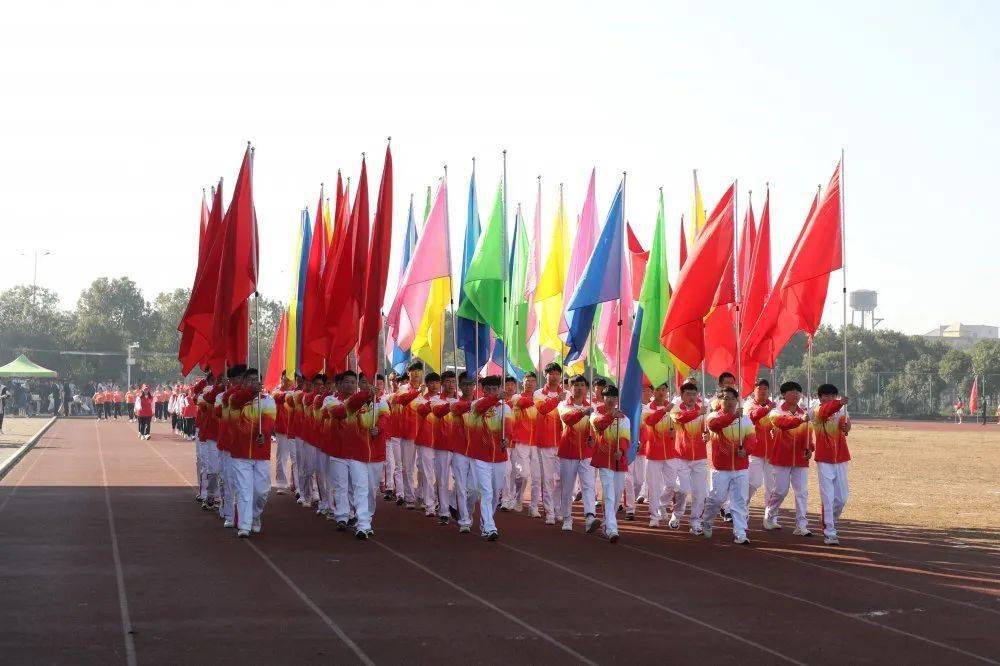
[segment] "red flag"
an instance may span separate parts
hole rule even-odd
[[[363,304],[361,315],[361,330],[359,342],[359,367],[373,383],[379,365],[378,352],[378,343],[382,328],[382,309],[385,293],[391,248],[393,185],[391,148],[387,146],[372,231],[371,244],[369,252]]]
[[[325,301],[322,281],[328,249],[328,240],[324,219],[324,202],[323,191],[321,187],[306,268],[306,274],[303,294],[300,372],[308,378],[322,371],[325,359],[324,342],[326,338],[325,315]]]
[[[741,232],[739,247],[738,268],[738,272],[737,276],[741,301],[746,287],[752,252],[756,237],[757,230],[752,207],[752,202],[748,202],[748,206]]]
[[[969,412],[973,417],[979,409],[978,377],[976,376],[974,379],[969,398]]]
[[[689,367],[696,367],[702,362],[705,352],[705,344],[703,331],[705,317],[709,314],[714,304],[731,302],[732,285],[726,286],[726,266],[732,270],[732,258],[734,223],[734,185],[731,185],[716,206],[695,243],[691,253],[680,272],[661,330],[661,343],[679,360]]]
[[[632,297],[634,301],[638,301],[641,291],[650,254],[650,250],[644,250],[640,242],[634,232],[630,224],[626,225],[627,232],[628,252],[632,285]]]
[[[258,259],[257,226],[252,189],[252,168],[253,150],[248,144],[229,206],[223,219],[220,240],[216,245],[218,252],[208,258],[209,264],[214,265],[213,259],[217,260],[218,270],[217,288],[211,325],[209,330],[214,350],[231,349],[230,338],[242,338],[242,331],[233,329],[234,317],[256,289]],[[223,370],[222,364],[214,360],[212,370],[217,374]]]
[[[182,334],[178,357],[182,367],[182,374],[187,375],[198,365],[203,363],[211,350],[212,344],[209,331],[218,281],[218,263],[210,263],[209,256],[218,257],[216,244],[221,243],[221,233],[224,208],[223,203],[222,178],[213,192],[213,200],[205,226],[204,241],[199,248],[199,256],[195,279],[188,305],[178,327]]]
[[[680,222],[679,263],[679,270],[683,268],[687,259],[687,238],[685,232],[685,227],[684,218],[682,214]]]
[[[842,248],[840,194],[840,165],[838,164],[823,199],[818,192],[806,221],[748,339],[747,354],[767,366],[774,367],[774,362],[786,344],[797,331],[802,330],[812,337],[819,326],[826,298],[830,273],[842,267]]]
[[[741,293],[741,341],[743,354],[741,387],[745,396],[752,389],[760,364],[748,354],[748,336],[760,316],[771,287],[770,227],[769,216],[769,192],[768,192],[750,253],[746,276]]]
[[[265,390],[269,391],[279,386],[281,380],[281,376],[284,371],[285,353],[285,349],[287,333],[287,309],[282,314],[272,345],[268,367],[264,377],[263,386]]]
[[[194,337],[194,330],[188,327],[183,318],[178,324],[177,330],[181,332],[181,339],[178,351],[178,359],[181,363],[182,369],[187,366],[189,368],[184,372],[185,376],[197,363],[197,359],[190,360],[191,349]],[[206,237],[208,231],[209,209],[205,193],[203,188],[199,232],[199,246],[194,282],[196,284],[202,271],[207,242]]]
[[[336,295],[328,302],[327,323],[330,345],[327,355],[328,365],[337,368],[342,367],[348,355],[356,346],[359,339],[361,306],[364,295],[364,282],[367,263],[369,224],[366,163],[363,159],[355,200],[344,236],[344,244],[331,285],[332,293]]]

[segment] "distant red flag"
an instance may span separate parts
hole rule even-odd
[[[740,235],[738,264],[738,271],[737,275],[741,301],[746,287],[753,248],[756,238],[757,230],[752,207],[752,202],[748,202],[748,205]]]
[[[268,366],[263,383],[264,389],[269,391],[279,386],[282,372],[284,371],[285,355],[285,349],[287,334],[287,310],[282,313],[280,321],[273,340]]]
[[[819,327],[826,298],[830,272],[842,268],[842,249],[840,197],[840,166],[839,163],[821,200],[818,192],[805,223],[748,339],[747,355],[772,368],[775,360],[792,336],[800,330],[812,336]]]
[[[626,225],[627,233],[628,253],[630,264],[630,270],[632,285],[632,299],[638,302],[648,262],[650,255],[650,251],[643,248],[639,240],[635,234],[630,224]]]
[[[306,275],[302,303],[302,323],[300,372],[307,377],[311,377],[323,370],[325,358],[323,341],[327,338],[325,323],[325,300],[323,288],[323,281],[328,249],[328,238],[324,221],[324,195],[321,187],[306,269]]]
[[[978,377],[976,376],[974,379],[969,398],[969,413],[974,416],[979,409]]]
[[[685,264],[687,259],[687,237],[685,231],[684,215],[680,217],[679,238],[679,255],[678,274]],[[686,376],[679,370],[675,370],[675,382],[677,390],[685,382]],[[674,290],[671,290],[671,297]]]
[[[741,293],[741,341],[743,354],[741,387],[744,395],[750,392],[755,382],[760,363],[748,354],[748,336],[758,320],[771,287],[771,262],[770,243],[769,192],[766,196],[763,210],[750,253],[746,276]]]
[[[731,185],[710,215],[679,275],[661,330],[661,344],[679,360],[689,367],[696,367],[702,362],[705,352],[703,322],[714,304],[730,302],[732,286],[726,287],[725,270],[728,263],[731,271],[734,224],[734,185]]]
[[[330,346],[327,356],[330,365],[336,368],[343,367],[348,354],[357,346],[360,330],[361,302],[364,296],[364,282],[367,262],[369,223],[366,162],[363,158],[358,186],[348,225],[344,235],[344,243],[331,287],[335,295],[328,303],[332,310],[327,313],[327,329],[330,336]]]
[[[198,254],[194,282],[197,283],[199,275],[202,271],[207,242],[206,237],[208,231],[209,211],[206,195],[203,188],[202,193],[201,213],[200,217]],[[178,351],[178,359],[183,367],[189,364],[191,369],[197,364],[197,360],[190,361],[191,348],[195,335],[194,330],[188,327],[183,318],[178,323],[178,330],[182,333]]]
[[[218,263],[211,263],[209,257],[218,257],[216,244],[221,242],[221,233],[224,210],[223,199],[223,182],[221,178],[213,195],[213,200],[204,229],[204,241],[199,247],[199,255],[195,278],[188,305],[177,328],[182,334],[178,357],[183,375],[188,375],[197,365],[202,365],[211,350],[212,342],[210,335],[211,320],[218,281]]]
[[[393,196],[393,178],[391,150],[387,145],[372,232],[365,282],[364,300],[361,315],[361,330],[358,348],[359,368],[373,381],[379,365],[378,350],[378,343],[382,328],[382,307],[385,295],[391,247]]]

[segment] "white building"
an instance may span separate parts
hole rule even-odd
[[[1000,327],[984,325],[970,325],[955,323],[956,324],[943,325],[923,335],[923,337],[938,340],[952,347],[965,350],[971,347],[977,342],[984,339],[1000,339]]]

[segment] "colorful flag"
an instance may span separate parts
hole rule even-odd
[[[528,348],[527,321],[530,308],[525,293],[525,287],[528,270],[529,258],[528,235],[519,205],[515,216],[514,237],[509,267],[510,285],[509,289],[510,297],[509,309],[506,318],[506,331],[503,340],[508,352],[508,365],[523,371],[533,370],[534,362]]]
[[[455,317],[457,347],[463,351],[466,367],[476,372],[487,362],[490,352],[490,341],[489,326],[475,317],[468,317],[463,314],[463,307],[468,311],[467,298],[464,288],[472,261],[475,254],[481,231],[476,190],[476,179],[474,170],[470,179],[466,226],[463,241],[463,251],[461,271],[461,282],[463,288],[459,290],[459,308]]]
[[[693,224],[690,243],[692,246],[706,225],[706,214],[702,195],[698,181],[697,169],[693,170],[694,190],[694,197],[692,207],[692,218]]]
[[[623,182],[616,193],[603,228],[592,253],[583,270],[578,284],[567,305],[567,314],[569,321],[567,340],[569,351],[566,357],[568,362],[576,361],[582,354],[593,326],[597,305],[624,298],[630,300],[630,288],[623,289],[623,274],[624,270],[623,251],[624,224],[623,207]]]
[[[565,285],[563,291],[565,295],[573,295],[576,291],[587,264],[593,254],[598,233],[598,228],[595,187],[596,167],[591,174],[583,207],[578,222],[577,232],[574,239],[569,264],[567,268]],[[560,333],[566,335],[567,346],[574,347],[569,341],[568,334],[571,324],[570,308],[568,302],[564,306],[563,318],[560,324]],[[573,357],[582,361],[586,359],[587,351],[586,346],[577,350],[578,356]]]
[[[222,218],[222,180],[220,179],[218,187],[213,189],[213,206],[209,210],[204,191],[203,196],[199,229],[199,244],[198,257],[191,295],[193,296],[201,280],[206,279],[206,259],[211,244],[215,241]],[[209,341],[197,333],[194,328],[185,322],[191,307],[190,303],[177,327],[182,334],[178,352],[178,359],[181,363],[183,376],[189,374],[193,368],[201,363],[208,351]]]
[[[753,389],[760,363],[748,354],[748,336],[758,320],[771,287],[770,225],[769,218],[769,191],[766,195],[764,205],[749,255],[746,277],[741,286],[741,319],[742,372],[741,387],[744,395]]]
[[[462,287],[467,299],[459,306],[458,315],[471,320],[488,324],[496,336],[504,337],[504,306],[508,257],[504,215],[503,191],[502,183],[497,186],[494,202],[489,219],[478,240],[475,253],[467,271]]]
[[[731,266],[733,243],[734,209],[734,186],[730,186],[713,211],[680,272],[660,333],[661,344],[680,361],[689,367],[696,367],[702,362],[705,352],[703,329],[704,319],[719,300],[720,286],[724,286],[724,270],[727,265]]]
[[[561,188],[559,202],[554,222],[549,250],[543,269],[534,293],[534,302],[538,319],[538,336],[539,344],[564,356],[565,352],[565,345],[559,334],[562,318],[566,272],[569,264],[570,250],[570,230],[566,218]]]
[[[415,249],[418,237],[414,214],[413,197],[411,193],[406,231],[399,269],[398,282],[402,283],[405,273]],[[401,349],[393,340],[391,361],[393,369],[400,374],[404,373],[411,357],[410,351]]]
[[[361,328],[358,347],[359,367],[372,381],[382,362],[377,351],[382,330],[382,309],[386,287],[391,249],[393,190],[393,172],[391,151],[387,145],[368,255],[368,261],[364,282],[364,296],[361,313]]]
[[[632,299],[638,302],[640,295],[643,282],[650,255],[650,251],[644,250],[638,238],[634,232],[630,224],[626,223],[627,241],[627,245],[629,261],[629,273],[631,277],[632,291]]]
[[[539,176],[530,242],[530,249],[524,291],[524,300],[529,304],[525,332],[526,340],[530,340],[536,335],[538,318],[536,309],[534,305],[536,292],[541,273],[541,177]],[[540,366],[541,360],[537,359]]]
[[[649,319],[650,324],[646,324],[643,307],[640,302],[632,328],[628,355],[625,373],[620,390],[619,408],[629,419],[631,434],[630,446],[627,455],[627,459],[630,464],[635,460],[638,451],[642,404],[642,379],[645,372],[638,354],[642,353],[642,332],[644,327],[650,329],[657,328],[655,320]],[[650,377],[655,387],[663,382],[657,382]],[[654,237],[653,247],[658,244]],[[643,288],[645,291],[645,279]]]
[[[324,193],[321,185],[306,269],[306,276],[301,315],[302,329],[300,359],[300,372],[307,377],[311,377],[323,370],[325,359],[325,341],[327,337],[325,322],[326,309],[322,282],[328,250],[328,235],[326,229],[326,220],[328,216],[324,204]]]
[[[638,349],[631,350],[642,370],[654,387],[668,381],[675,365],[674,361],[660,340],[660,325],[665,319],[671,296],[667,263],[666,224],[662,189],[659,198],[657,217],[649,253],[649,258],[640,292],[636,314],[636,324],[638,332]],[[685,242],[682,229],[681,243]]]
[[[288,306],[287,329],[285,352],[286,356],[285,365],[286,372],[292,377],[296,374],[301,374],[300,367],[300,352],[302,333],[302,306],[304,297],[306,273],[311,242],[312,231],[308,209],[303,209],[301,213],[299,229],[295,252],[292,288]]]
[[[271,391],[280,385],[281,376],[284,371],[285,349],[287,333],[287,311],[283,311],[282,315],[272,343],[268,366],[264,377],[263,384],[264,390]]]

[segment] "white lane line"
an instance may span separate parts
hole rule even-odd
[[[651,599],[629,591],[588,575],[536,554],[502,543],[503,547],[549,565],[594,584],[619,593],[672,615],[695,624],[744,644],[758,649],[790,663],[802,665],[804,663],[762,644],[734,634],[682,612],[664,605]]]
[[[409,557],[378,541],[372,539],[371,543],[381,548],[476,601],[491,609],[552,645],[570,655],[582,663],[596,666],[596,663],[548,634],[529,624],[468,589],[441,575]]]
[[[840,570],[832,567],[786,555],[754,548],[754,552],[812,567],[851,578],[881,585],[899,590],[974,609],[1000,615],[1000,611],[974,603],[943,596],[856,573]],[[858,566],[864,566],[863,562],[858,562]],[[948,574],[953,577],[959,574]]]
[[[849,613],[840,610],[815,601],[777,590],[733,576],[725,574],[651,551],[646,549],[626,544],[619,544],[620,546],[643,554],[720,578],[827,611],[834,614],[857,621],[947,650],[959,653],[974,659],[993,664],[1000,664],[992,659],[948,644]]]
[[[302,590],[262,551],[249,540],[245,539],[244,541],[286,584],[346,645],[356,655],[360,662],[369,666],[374,666],[374,662],[346,633],[335,621],[331,618]],[[156,447],[152,445],[150,440],[144,440],[162,461],[171,468],[184,485],[193,486],[187,479]]]
[[[107,478],[107,473],[104,459],[101,435],[95,420],[95,431],[97,435],[98,451],[101,468],[101,474],[109,528],[110,533],[113,558],[115,566],[116,579],[126,658],[127,666],[136,666],[137,660],[128,605],[123,570]]]
[[[34,459],[17,481],[13,485],[9,493],[5,496],[3,501],[0,505],[0,511],[1,513],[10,500],[16,493],[22,482],[30,473],[41,458],[49,449],[44,447],[39,454]]]

